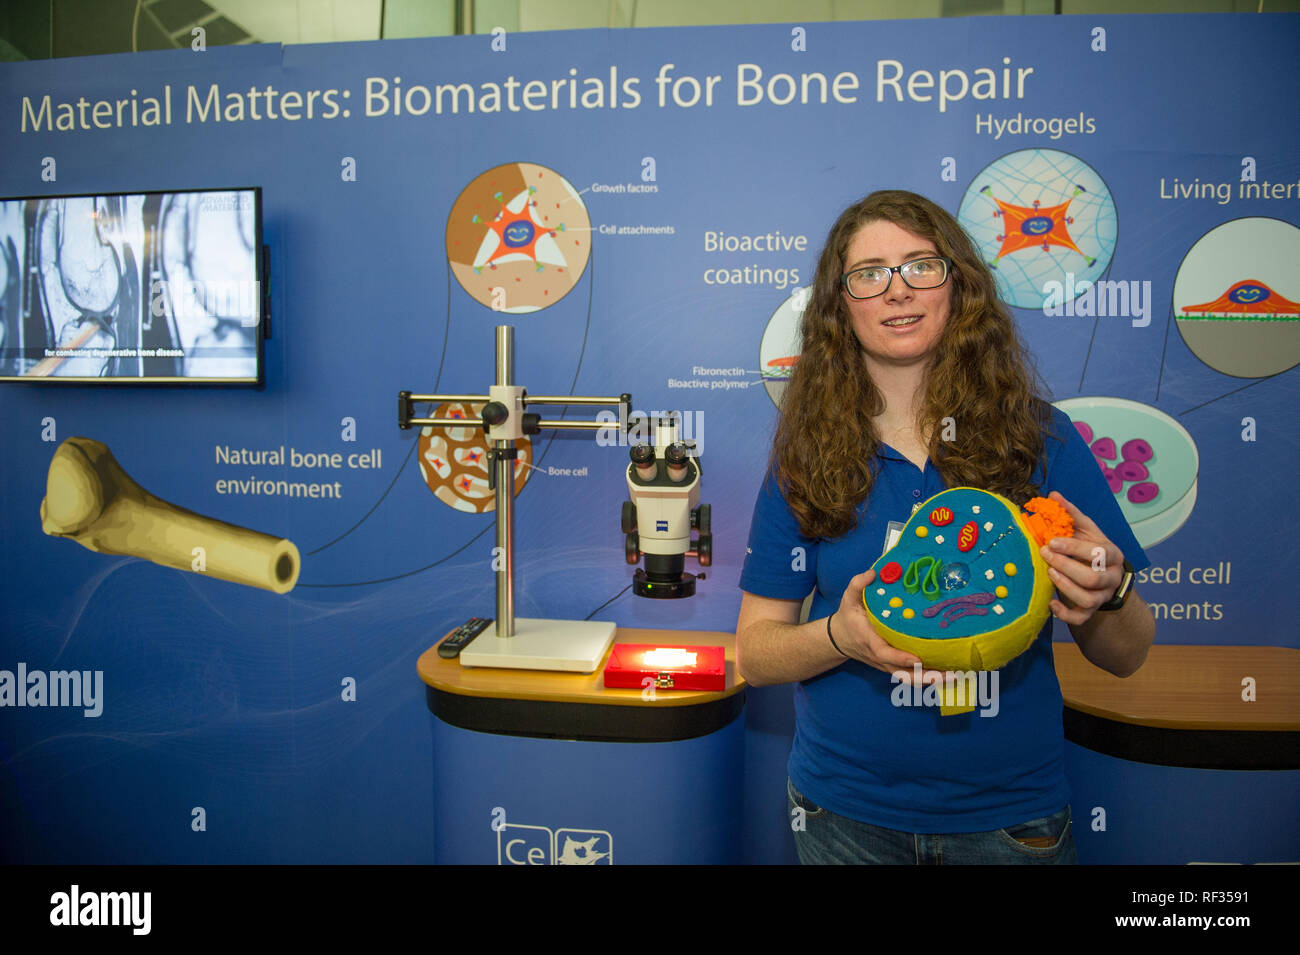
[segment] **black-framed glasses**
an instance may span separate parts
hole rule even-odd
[[[907,286],[915,290],[927,290],[940,287],[947,282],[951,269],[951,262],[947,258],[937,256],[913,260],[896,267],[882,266],[867,266],[842,275],[842,284],[849,295],[855,299],[868,299],[885,293],[891,284],[894,273],[898,273]]]

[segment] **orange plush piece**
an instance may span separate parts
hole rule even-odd
[[[1044,547],[1052,539],[1058,537],[1072,537],[1074,530],[1073,520],[1062,504],[1049,498],[1037,497],[1028,501],[1024,506],[1025,511],[1030,512],[1024,516],[1024,522],[1039,545]]]

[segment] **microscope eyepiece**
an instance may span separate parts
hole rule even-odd
[[[654,448],[648,444],[643,443],[639,443],[632,446],[630,450],[630,455],[631,461],[639,466],[644,466],[653,462],[655,455]]]
[[[674,442],[665,449],[665,460],[670,467],[677,468],[684,467],[689,457],[688,450],[685,445],[680,442]]]

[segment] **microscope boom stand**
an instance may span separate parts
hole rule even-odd
[[[496,382],[487,395],[439,395],[399,392],[398,427],[475,427],[474,419],[422,418],[414,416],[414,402],[458,402],[485,406],[479,422],[489,440],[489,483],[493,487],[496,516],[496,639],[483,635],[461,651],[461,665],[588,672],[594,671],[613,640],[615,624],[601,621],[568,621],[514,618],[514,441],[527,434],[537,434],[543,428],[566,430],[600,430],[615,427],[612,422],[548,419],[523,411],[527,405],[619,405],[619,426],[625,429],[632,410],[630,393],[614,397],[580,396],[529,396],[524,388],[513,384],[513,326],[496,326]]]

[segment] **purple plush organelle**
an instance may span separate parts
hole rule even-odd
[[[1143,464],[1136,460],[1125,460],[1115,468],[1115,473],[1125,482],[1145,481],[1149,475],[1148,469]]]
[[[1154,499],[1159,493],[1159,489],[1157,484],[1152,482],[1143,482],[1130,487],[1127,493],[1128,499],[1135,504],[1142,504],[1147,503]]]
[[[1091,427],[1085,423],[1077,420],[1074,425],[1086,444],[1091,444],[1094,436]]]
[[[1102,472],[1112,493],[1118,494],[1123,488],[1123,481],[1114,469],[1107,467],[1103,467]]]
[[[953,607],[950,613],[944,614],[944,618],[939,625],[942,628],[946,628],[949,624],[958,619],[965,616],[972,615],[986,616],[989,612],[988,608],[972,607],[967,607],[961,608]]]
[[[1132,461],[1143,464],[1151,460],[1154,455],[1153,450],[1148,442],[1140,438],[1135,438],[1124,443],[1121,449],[1121,456],[1126,461]]]
[[[1090,445],[1091,449],[1094,456],[1110,460],[1114,460],[1117,455],[1116,444],[1112,438],[1106,437],[1097,440]]]
[[[922,611],[922,617],[933,617],[942,613],[949,607],[960,607],[964,608],[990,604],[997,599],[995,594],[986,592],[955,597],[933,604]]]

